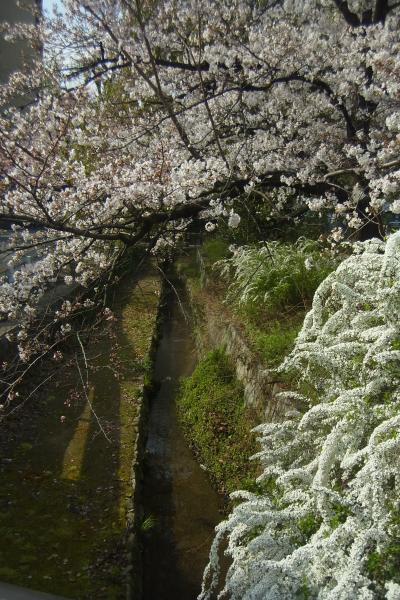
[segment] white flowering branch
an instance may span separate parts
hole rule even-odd
[[[218,566],[220,549],[227,539],[227,552],[232,561],[224,585],[223,593],[233,600],[286,600],[290,598],[317,598],[323,600],[370,600],[384,598],[394,600],[400,598],[399,556],[400,512],[400,232],[391,236],[386,243],[375,240],[358,244],[353,255],[347,259],[320,285],[292,352],[280,367],[281,372],[290,374],[308,408],[302,415],[295,411],[283,423],[267,423],[257,427],[261,450],[256,456],[263,468],[258,493],[238,492],[233,496],[242,501],[218,528],[200,599],[210,598],[218,586]]]

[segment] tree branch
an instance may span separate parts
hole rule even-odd
[[[343,16],[348,24],[354,27],[360,26],[360,20],[358,16],[354,13],[349,10],[348,4],[346,0],[333,0],[336,6]]]

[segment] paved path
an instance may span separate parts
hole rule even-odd
[[[0,582],[0,600],[67,600],[67,599],[45,593],[37,592],[23,588]]]

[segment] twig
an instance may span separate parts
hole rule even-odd
[[[0,421],[6,418],[7,418],[19,409],[25,405],[25,404],[37,390],[55,375],[56,371],[53,371],[48,377],[38,384],[26,398],[9,412],[0,419]]]
[[[186,322],[189,323],[189,318],[187,313],[184,308],[176,288],[173,284],[167,277],[164,271],[157,264],[156,266],[157,268],[161,273],[164,278],[171,287],[173,290],[178,300],[179,305],[183,315]]]
[[[111,444],[111,441],[104,429],[95,411],[87,393],[87,388],[89,384],[88,375],[88,365],[85,351],[81,340],[78,331],[76,335],[81,348],[84,359],[86,370],[86,386],[83,377],[82,372],[78,361],[76,357],[76,362],[82,384],[86,399],[93,414],[98,424],[100,429],[104,436],[107,441]]]

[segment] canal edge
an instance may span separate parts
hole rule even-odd
[[[127,498],[126,537],[127,559],[126,600],[141,600],[143,594],[142,535],[141,530],[144,513],[142,498],[143,480],[143,465],[148,434],[149,408],[150,400],[154,386],[154,373],[155,357],[162,332],[162,326],[165,315],[166,299],[170,292],[168,282],[164,277],[160,277],[160,297],[157,309],[157,314],[148,356],[149,360],[148,376],[143,378],[142,391],[138,399],[139,406],[135,424],[137,433],[133,441],[134,449],[131,470],[131,495]]]

